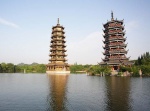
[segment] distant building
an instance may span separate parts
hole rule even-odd
[[[64,37],[65,32],[64,31],[64,27],[59,24],[59,18],[58,21],[57,25],[52,27],[52,32],[50,48],[50,57],[49,61],[51,61],[46,65],[47,69],[46,73],[51,74],[66,74],[70,73],[69,67],[68,63],[65,62],[68,61],[64,58],[68,55],[65,54],[66,50],[64,49],[66,48],[65,41],[66,43],[65,39],[65,35]]]
[[[100,63],[101,66],[106,65],[111,66],[113,72],[113,70],[119,70],[119,66],[123,65],[127,66],[128,64],[129,66],[133,64],[134,63],[129,61],[129,57],[126,57],[127,52],[128,54],[128,50],[126,50],[127,43],[126,45],[125,43],[126,39],[125,36],[124,38],[125,34],[123,23],[123,20],[118,20],[113,18],[113,11],[111,14],[111,20],[107,22],[107,23],[103,25],[105,29],[102,31],[104,31],[104,35],[103,36],[105,40],[103,41],[104,45],[104,51],[103,53],[105,57],[104,56],[103,62]]]

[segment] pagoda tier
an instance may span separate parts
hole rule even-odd
[[[134,63],[129,62],[129,58],[127,57],[126,56],[127,52],[128,54],[128,50],[126,50],[127,44],[125,43],[126,41],[124,28],[123,24],[123,20],[114,20],[113,15],[113,13],[111,13],[112,17],[110,22],[109,20],[106,24],[102,25],[104,26],[104,31],[103,29],[104,34],[103,36],[105,40],[103,41],[104,45],[103,47],[104,51],[103,53],[105,57],[106,58],[102,59],[104,61],[99,64],[102,65],[110,65],[115,67],[112,67],[112,69],[116,70],[120,67],[117,67],[123,64],[126,65],[130,65]]]
[[[66,44],[64,33],[65,35],[64,28],[64,27],[59,24],[59,20],[58,18],[58,23],[57,25],[52,27],[52,31],[50,48],[50,52],[49,56],[50,56],[49,62],[51,63],[47,64],[47,71],[45,71],[49,74],[64,73],[62,74],[69,73],[70,73],[69,69],[69,65],[65,62],[68,60],[64,57],[68,56],[64,53],[68,50],[65,50],[66,47],[65,42]]]

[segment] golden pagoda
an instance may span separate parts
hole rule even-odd
[[[46,66],[47,68],[46,73],[49,74],[69,74],[70,72],[69,66],[68,63],[65,62],[68,61],[64,58],[68,55],[65,54],[66,50],[65,49],[66,47],[65,42],[66,44],[64,33],[65,35],[64,28],[64,27],[59,24],[59,19],[58,17],[58,21],[57,25],[52,27],[51,43],[50,46],[50,55],[49,55],[50,57],[49,62]]]

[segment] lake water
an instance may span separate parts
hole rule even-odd
[[[43,74],[0,74],[0,111],[150,111],[150,78],[143,77],[107,77],[91,76],[87,76],[84,74],[80,75],[72,74],[68,76],[55,76]]]

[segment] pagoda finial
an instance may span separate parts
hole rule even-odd
[[[59,24],[59,19],[58,17],[57,24]]]
[[[113,11],[111,11],[111,20],[114,20],[113,15]]]

